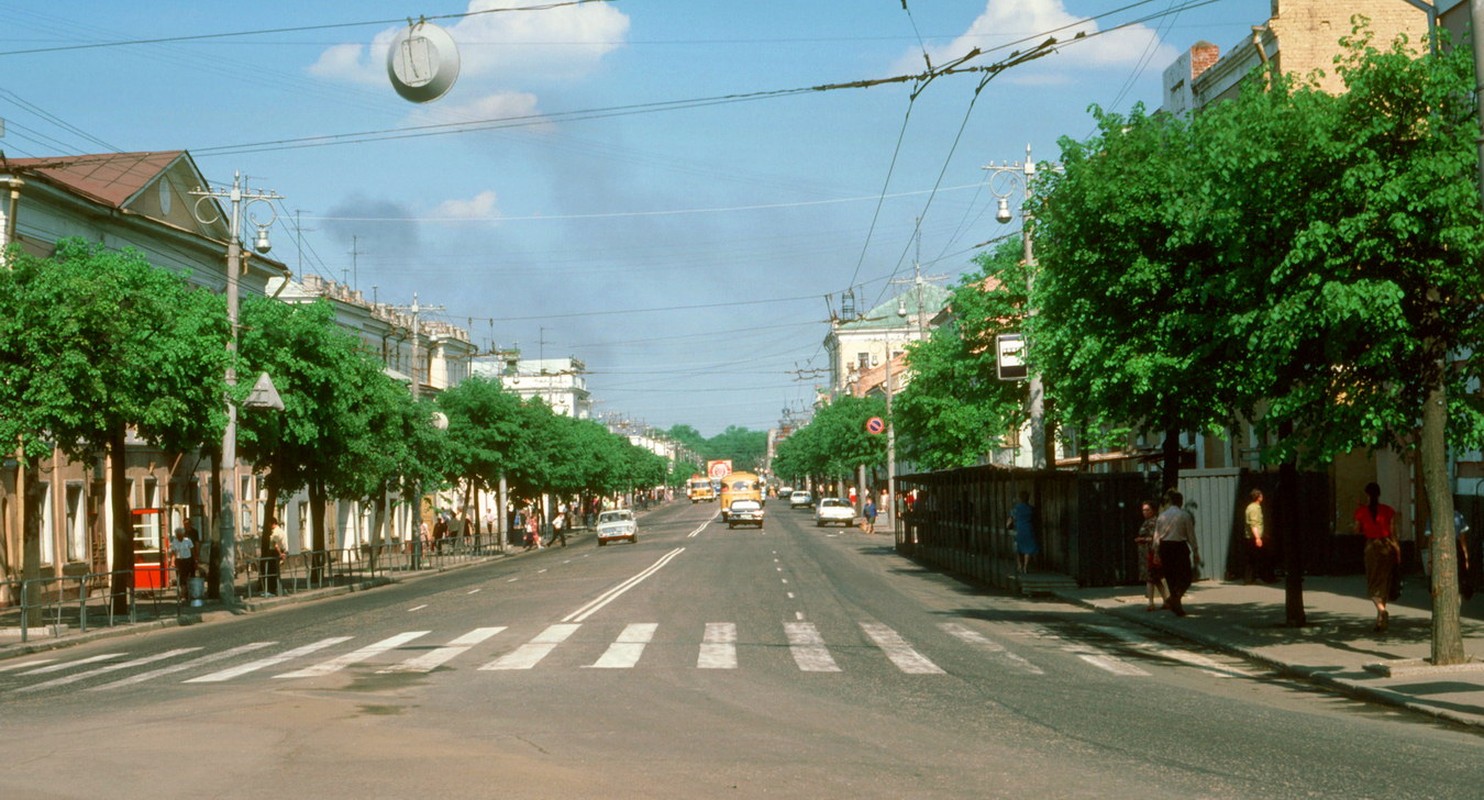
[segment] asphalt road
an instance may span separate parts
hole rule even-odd
[[[641,517],[639,542],[597,547],[589,534],[559,548],[320,602],[0,662],[0,798],[323,798],[711,798],[1092,797],[1115,798],[1472,797],[1484,778],[1478,734],[1338,697],[1270,675],[1257,665],[1169,640],[1094,611],[974,589],[895,556],[887,537],[813,527],[808,514],[774,501],[762,531],[711,523],[715,504],[670,506]]]

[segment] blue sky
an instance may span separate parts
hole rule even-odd
[[[518,345],[526,357],[576,357],[586,362],[598,412],[662,427],[688,423],[710,437],[732,425],[761,430],[776,425],[784,408],[808,409],[825,363],[821,344],[840,293],[853,285],[868,304],[890,298],[920,259],[924,272],[955,283],[982,242],[1011,231],[997,224],[983,166],[1024,157],[1055,160],[1058,137],[1087,138],[1092,104],[1124,112],[1136,102],[1159,106],[1162,70],[1198,40],[1232,49],[1271,13],[1268,0],[1079,2],[1070,0],[890,0],[630,0],[564,5],[543,0],[432,0],[420,6],[389,2],[0,2],[0,148],[13,157],[185,148],[214,183],[229,184],[235,170],[285,197],[273,251],[294,270],[346,283],[383,302],[444,306],[435,316],[467,328],[480,347]],[[434,19],[454,37],[461,57],[461,76],[445,97],[419,106],[395,95],[385,73],[385,44],[410,16]],[[804,92],[789,90],[914,74],[981,48],[972,65],[990,65],[1070,24],[1060,34],[1101,31],[994,78],[977,94],[978,74],[939,76],[911,99],[911,83]],[[489,8],[530,8],[440,19]]]

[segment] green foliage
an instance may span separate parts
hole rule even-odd
[[[0,272],[0,439],[22,442],[29,457],[43,457],[54,445],[70,456],[84,458],[103,452],[112,431],[131,425],[144,440],[175,452],[219,441],[224,424],[227,323],[222,298],[188,287],[181,278],[151,265],[136,251],[111,252],[80,240],[63,240],[50,259],[38,259],[13,249],[8,269]]]
[[[885,435],[867,433],[865,423],[872,417],[885,415],[884,401],[879,398],[859,398],[848,396],[838,399],[818,411],[812,420],[779,445],[774,461],[774,474],[787,479],[797,479],[807,477],[828,478],[851,474],[860,466],[871,468],[884,466],[886,453]]]
[[[997,335],[1019,331],[1024,323],[1026,276],[1019,240],[1010,241],[976,259],[981,270],[965,276],[950,298],[955,322],[935,329],[928,340],[909,345],[907,359],[912,380],[892,401],[900,455],[929,470],[978,464],[993,448],[1003,446],[1005,436],[1025,419],[1025,384],[998,379]]]

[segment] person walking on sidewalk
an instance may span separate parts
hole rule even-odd
[[[177,528],[174,533],[174,538],[170,544],[170,549],[173,556],[177,573],[178,590],[181,596],[185,597],[189,589],[189,580],[196,575],[195,543],[187,537],[183,528]]]
[[[1193,582],[1194,574],[1193,565],[1199,566],[1201,561],[1196,540],[1193,516],[1183,508],[1183,494],[1176,489],[1167,489],[1164,495],[1165,509],[1156,517],[1155,536],[1159,560],[1169,587],[1169,598],[1166,605],[1176,615],[1182,617],[1187,613],[1183,606],[1183,598]]]
[[[1146,587],[1147,611],[1153,612],[1158,609],[1154,601],[1156,592],[1160,598],[1162,606],[1167,606],[1169,596],[1155,543],[1156,510],[1154,502],[1144,501],[1141,505],[1142,522],[1135,539],[1139,565],[1139,575]]]
[[[1249,585],[1258,580],[1268,584],[1275,580],[1268,555],[1270,541],[1265,527],[1263,506],[1264,494],[1260,489],[1253,488],[1249,494],[1250,501],[1244,512],[1244,583]]]
[[[1028,574],[1031,557],[1039,552],[1034,526],[1034,509],[1029,502],[1031,494],[1027,491],[1020,491],[1019,500],[1011,509],[1006,528],[1015,531],[1015,547],[1017,555],[1017,569],[1020,574]]]
[[[870,534],[874,534],[877,515],[877,508],[873,499],[868,495],[866,498],[863,510],[863,528],[865,533]]]
[[[1362,534],[1365,539],[1364,560],[1368,595],[1374,604],[1377,614],[1373,631],[1383,633],[1388,629],[1389,615],[1386,604],[1392,597],[1393,583],[1400,557],[1400,548],[1394,536],[1395,509],[1379,501],[1380,486],[1372,481],[1363,488],[1366,499],[1354,512],[1354,531]]]

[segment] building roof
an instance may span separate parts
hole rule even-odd
[[[0,163],[0,170],[10,169],[41,176],[52,182],[104,205],[121,209],[179,160],[189,158],[185,151],[162,151],[87,155],[51,158],[6,159]]]
[[[916,324],[914,320],[922,313],[925,319],[931,319],[945,306],[951,297],[951,291],[935,284],[924,282],[880,304],[854,320],[842,321],[836,329],[840,332],[858,332],[909,327]]]

